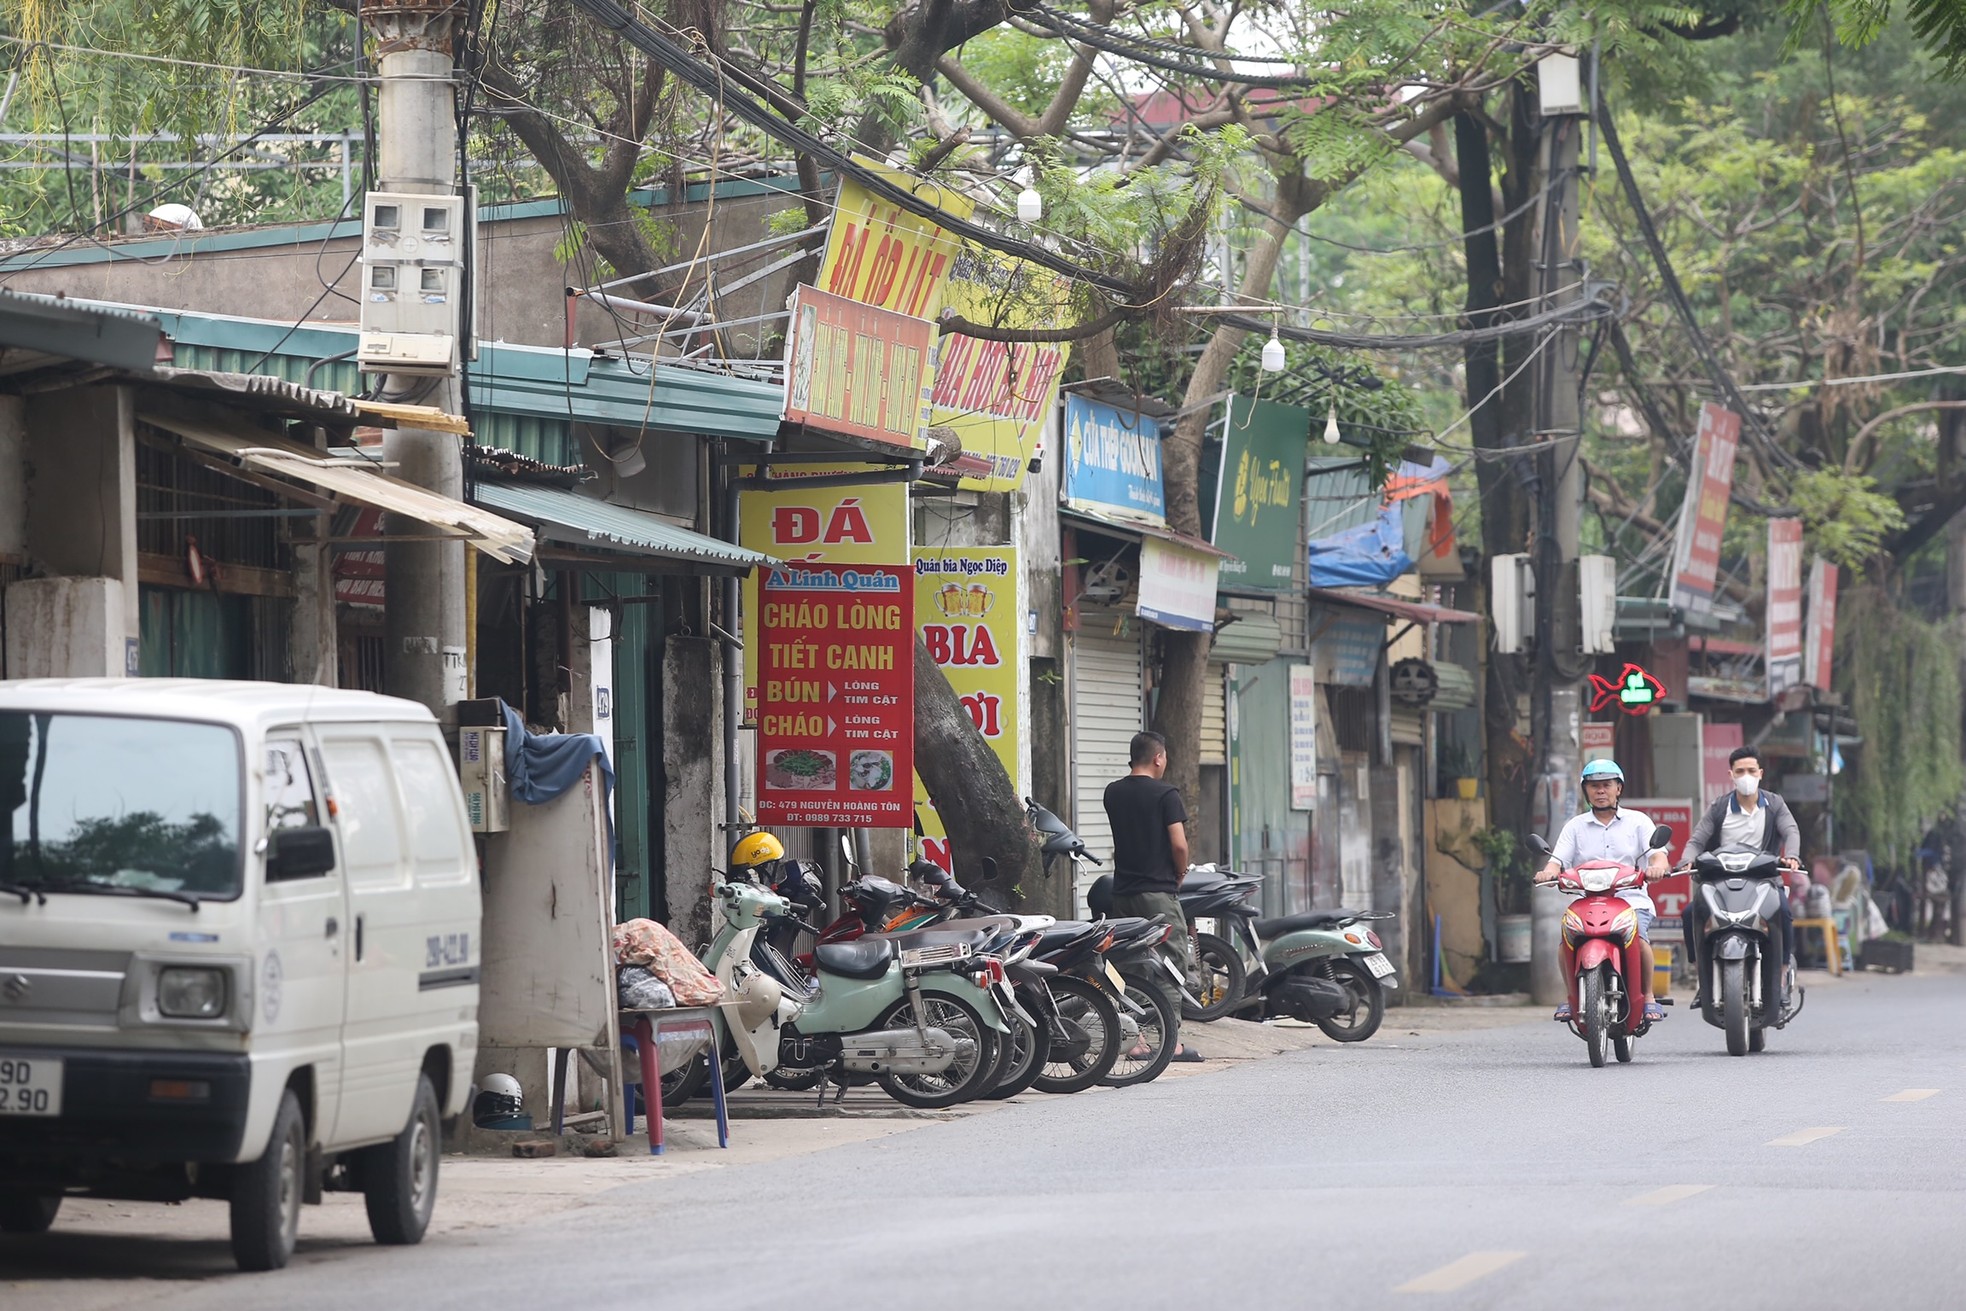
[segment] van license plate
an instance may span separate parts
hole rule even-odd
[[[1376,978],[1386,978],[1395,972],[1393,966],[1382,953],[1372,953],[1365,955],[1362,959],[1369,972]]]
[[[33,1057],[0,1051],[0,1115],[55,1117],[61,1114],[63,1063],[60,1059]]]

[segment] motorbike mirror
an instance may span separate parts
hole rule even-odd
[[[1533,833],[1528,836],[1526,845],[1539,856],[1548,857],[1550,850],[1548,843],[1540,834]]]
[[[1656,826],[1652,831],[1649,844],[1651,849],[1661,850],[1670,846],[1672,837],[1670,829],[1665,825],[1661,824]]]
[[[857,871],[856,854],[852,831],[843,829],[839,834],[840,849],[845,868]]]

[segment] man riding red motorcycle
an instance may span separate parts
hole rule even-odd
[[[1590,809],[1566,822],[1553,847],[1549,862],[1536,876],[1537,884],[1552,883],[1562,870],[1590,862],[1606,860],[1645,869],[1647,883],[1665,877],[1670,871],[1665,851],[1649,847],[1655,825],[1648,816],[1619,806],[1625,776],[1616,762],[1601,758],[1585,764],[1579,779]],[[1656,912],[1648,892],[1641,886],[1622,890],[1619,895],[1634,908],[1638,921],[1637,948],[1641,971],[1638,983],[1644,1005],[1644,1019],[1649,1022],[1665,1019],[1665,1012],[1652,997],[1653,959],[1648,935]],[[1560,957],[1569,999],[1552,1017],[1561,1022],[1571,1022],[1578,1003],[1574,947],[1565,941]]]

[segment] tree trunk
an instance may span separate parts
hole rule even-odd
[[[1026,819],[1024,807],[999,757],[978,730],[951,685],[922,642],[915,643],[915,766],[947,829],[959,880],[992,904],[1007,907],[1038,892],[1041,872],[1034,835]]]
[[[1180,791],[1190,815],[1198,813],[1200,778],[1199,750],[1208,650],[1213,634],[1168,630],[1161,633],[1161,667],[1153,723],[1169,744],[1166,779]],[[1212,333],[1185,391],[1183,412],[1172,431],[1163,438],[1163,482],[1168,523],[1175,531],[1195,537],[1203,536],[1199,507],[1199,462],[1210,409],[1199,403],[1223,389],[1232,360],[1248,333],[1226,326]],[[1299,175],[1280,177],[1272,218],[1265,223],[1262,236],[1248,254],[1239,292],[1248,298],[1266,297],[1293,225],[1322,198],[1322,187]]]

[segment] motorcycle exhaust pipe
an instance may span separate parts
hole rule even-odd
[[[1345,989],[1327,979],[1299,976],[1290,978],[1276,988],[1275,997],[1283,1010],[1294,1018],[1307,1022],[1331,1018],[1347,1008],[1351,999]]]
[[[953,1063],[957,1053],[956,1040],[945,1030],[931,1026],[923,1035],[912,1029],[879,1030],[845,1036],[841,1044],[840,1064],[847,1070],[861,1073],[940,1074]]]

